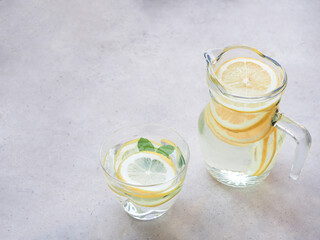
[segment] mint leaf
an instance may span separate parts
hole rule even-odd
[[[180,156],[178,164],[179,169],[180,168],[185,165],[185,161],[183,156],[181,154]]]
[[[155,151],[155,149],[153,145],[148,139],[144,138],[140,138],[137,145],[140,152],[141,151]]]
[[[175,149],[174,146],[168,145],[164,145],[160,147],[159,147],[156,152],[161,154],[167,157],[169,157],[169,156],[174,150]]]

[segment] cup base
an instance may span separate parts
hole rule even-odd
[[[260,183],[269,175],[270,171],[266,172],[259,176],[254,176],[248,175],[238,172],[222,170],[207,166],[208,171],[212,176],[214,178],[219,182],[225,185],[230,186],[236,188],[244,188],[256,185]]]
[[[130,216],[136,219],[144,221],[152,220],[157,218],[161,216],[166,213],[168,209],[172,206],[175,201],[175,197],[171,199],[165,203],[155,207],[148,207],[139,205],[130,200],[130,199],[122,197],[123,196],[118,196],[118,198],[125,212]]]
[[[162,210],[158,210],[153,208],[138,206],[127,199],[123,204],[123,208],[128,215],[136,219],[144,221],[152,220],[157,218],[163,215],[167,210],[168,209]]]

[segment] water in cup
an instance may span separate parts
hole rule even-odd
[[[126,212],[131,216],[137,219],[144,220],[150,220],[158,217],[164,214],[173,204],[182,188],[186,173],[189,156],[189,148],[183,139],[173,130],[159,125],[151,124],[147,124],[123,128],[116,131],[109,136],[108,140],[103,146],[101,150],[100,162],[109,187],[116,195],[120,203]]]

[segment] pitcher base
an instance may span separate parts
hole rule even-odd
[[[269,175],[270,171],[266,172],[259,176],[252,176],[244,174],[240,172],[233,171],[221,170],[211,167],[207,166],[208,171],[216,180],[225,185],[237,188],[243,188],[252,186],[256,185],[260,183]]]

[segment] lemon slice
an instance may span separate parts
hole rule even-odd
[[[115,162],[114,167],[115,165],[115,170],[117,170],[122,161],[127,158],[131,155],[135,153],[139,152],[138,146],[137,144],[140,138],[138,138],[130,141],[122,145],[118,151],[115,157]],[[151,141],[154,147],[158,148],[160,145],[159,143],[152,141]]]
[[[151,191],[162,191],[170,187],[172,183],[165,183],[176,176],[176,171],[172,162],[169,158],[155,152],[143,151],[130,155],[127,159],[123,160],[118,169],[117,173],[117,177],[123,181],[130,184],[141,185],[147,185],[162,184],[157,186],[147,187],[141,187],[141,189]]]
[[[266,113],[256,113],[238,112],[220,105],[216,103],[212,102],[210,104],[210,108],[215,119],[219,124],[228,129],[233,130],[245,130],[251,127],[260,122],[261,122],[266,115]]]
[[[216,74],[220,82],[227,91],[233,94],[240,96],[248,97],[259,96],[263,95],[275,89],[279,86],[279,80],[277,75],[275,71],[268,65],[258,60],[252,58],[238,57],[230,60],[226,62],[217,70]]]

